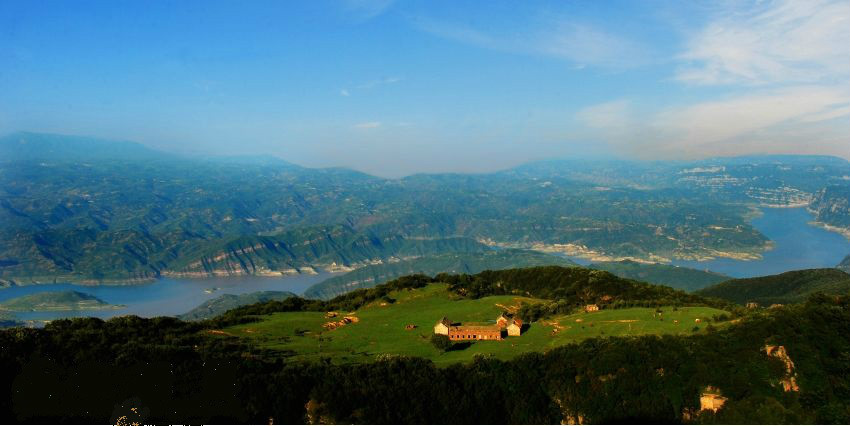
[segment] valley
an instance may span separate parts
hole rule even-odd
[[[465,425],[785,425],[850,425],[850,31],[850,0],[639,1],[424,1],[420,0],[236,1],[1,0],[0,19],[0,424]]]
[[[849,163],[832,157],[749,157],[706,160],[694,163],[610,163],[539,162],[499,172],[476,175],[433,174],[387,179],[344,169],[307,169],[283,161],[235,158],[189,159],[127,143],[124,150],[106,149],[107,141],[20,132],[0,139],[4,161],[0,165],[0,279],[5,286],[61,282],[88,284],[140,283],[163,277],[276,276],[313,273],[320,270],[345,272],[364,266],[445,253],[479,253],[491,246],[547,251],[602,260],[683,261],[718,259],[759,259],[772,249],[771,240],[748,223],[756,207],[795,206],[810,198],[814,221],[839,229],[846,214],[840,204]],[[87,146],[86,155],[102,161],[86,161],[73,146]]]

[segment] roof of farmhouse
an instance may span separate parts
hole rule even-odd
[[[492,325],[486,326],[488,325],[464,325],[451,328],[454,330],[475,331],[494,331],[500,329],[496,326]]]

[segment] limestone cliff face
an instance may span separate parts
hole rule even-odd
[[[222,248],[199,256],[180,267],[169,268],[162,272],[162,276],[184,277],[258,275],[263,276],[274,276],[304,274],[316,274],[319,269],[331,272],[345,272],[361,267],[390,261],[398,256],[419,256],[447,251],[460,252],[480,252],[487,248],[470,238],[414,239],[396,235],[380,238],[339,228],[302,235],[283,234],[278,236],[242,238],[228,243]]]
[[[784,346],[767,345],[765,347],[765,351],[768,356],[776,358],[783,362],[785,366],[785,376],[779,381],[785,392],[795,391],[799,391],[799,387],[796,380],[796,373],[794,367],[794,363],[788,355]]]
[[[816,221],[827,229],[839,232],[850,238],[850,185],[844,186],[830,186],[816,193],[810,206],[809,209],[815,216]]]

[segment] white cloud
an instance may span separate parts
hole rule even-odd
[[[524,23],[519,22],[504,31],[493,30],[485,31],[467,25],[421,18],[416,21],[416,25],[422,30],[440,37],[483,48],[520,54],[548,56],[566,60],[574,64],[574,69],[581,69],[588,65],[612,68],[628,68],[648,62],[651,55],[647,47],[636,42],[588,24],[565,19],[550,19]]]
[[[357,89],[371,89],[383,85],[387,85],[397,83],[403,80],[399,77],[386,77],[380,79],[372,80],[356,86]]]
[[[588,126],[595,128],[605,129],[622,128],[627,126],[633,122],[633,115],[631,109],[631,103],[626,100],[617,100],[600,104],[590,106],[583,109],[576,114],[577,119]]]
[[[394,0],[344,0],[342,3],[347,11],[357,16],[362,19],[367,20],[378,16],[387,11],[394,2]]]
[[[551,32],[538,34],[535,43],[540,52],[573,61],[579,69],[587,64],[617,68],[635,65],[645,62],[646,58],[646,49],[634,42],[587,25],[572,23],[562,23]]]
[[[846,116],[850,97],[846,89],[833,87],[801,86],[732,97],[724,100],[699,103],[683,108],[672,109],[658,114],[652,124],[662,134],[668,134],[681,144],[689,146],[728,141],[758,131],[763,132],[781,124],[792,122],[815,122]],[[810,143],[815,141],[801,141],[801,143]]]
[[[676,77],[682,81],[699,84],[741,84],[756,85],[780,83],[809,83],[823,81],[847,80],[850,75],[850,2],[839,0],[816,0],[798,1],[783,0],[759,3],[753,10],[726,10],[714,18],[708,25],[689,40],[686,51],[679,58],[691,62],[679,70]]]
[[[628,154],[645,158],[689,158],[716,155],[738,155],[756,153],[818,153],[850,157],[850,1],[814,0],[805,2],[773,1],[750,3],[731,3],[736,7],[723,9],[687,41],[687,50],[676,59],[689,62],[676,72],[677,81],[687,83],[684,89],[697,96],[705,96],[705,89],[695,89],[692,85],[728,85],[722,92],[714,91],[709,98],[669,103],[656,109],[645,107],[645,100],[640,100],[641,108],[633,107],[630,102],[619,100],[590,106],[578,112],[575,117],[588,138],[605,141]]]
[[[576,114],[576,119],[587,127],[590,135],[632,155],[648,158],[672,158],[755,153],[772,153],[817,152],[847,157],[850,152],[847,133],[850,114],[850,90],[844,87],[797,86],[733,95],[722,99],[668,107],[659,111],[639,112],[626,101],[615,101],[587,107]]]
[[[359,123],[354,125],[355,128],[362,129],[372,129],[377,128],[381,126],[381,122],[362,122],[364,123]]]
[[[350,96],[354,93],[361,91],[366,91],[374,89],[380,86],[394,84],[403,81],[403,79],[399,77],[387,77],[368,81],[364,83],[357,85],[350,89],[348,88],[344,88],[339,91],[340,95],[346,97]]]

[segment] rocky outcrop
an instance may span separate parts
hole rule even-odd
[[[850,239],[850,186],[840,186],[836,185],[827,187],[816,193],[808,209],[815,215],[815,224],[819,225],[830,231],[838,232]]]
[[[768,357],[776,358],[783,362],[785,366],[785,375],[779,380],[785,392],[799,391],[799,387],[796,380],[796,373],[794,369],[794,363],[788,355],[784,346],[778,345],[765,345],[765,351]]]

